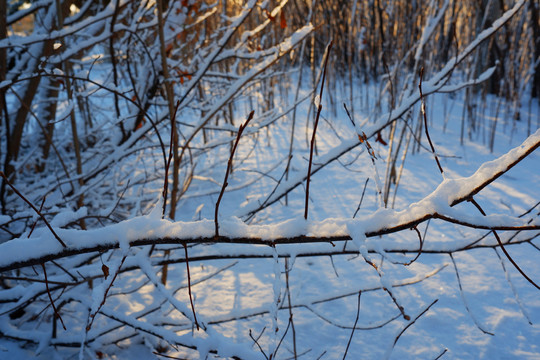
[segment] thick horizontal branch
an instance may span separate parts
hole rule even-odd
[[[205,220],[193,222],[173,222],[161,219],[160,212],[157,208],[149,215],[128,220],[103,228],[91,230],[73,230],[57,229],[58,236],[67,244],[67,248],[62,248],[55,238],[44,228],[34,231],[35,237],[14,239],[0,245],[0,272],[38,264],[48,261],[81,254],[120,248],[157,244],[178,244],[193,243],[204,244],[217,243],[275,245],[337,242],[351,240],[351,235],[371,237],[394,233],[412,228],[429,219],[438,219],[471,228],[490,230],[540,230],[540,224],[515,217],[498,215],[474,216],[460,212],[452,206],[469,199],[529,155],[540,146],[540,128],[520,145],[497,159],[484,163],[472,176],[453,179],[446,179],[430,194],[423,199],[400,211],[389,209],[381,209],[361,219],[329,219],[319,222],[294,219],[277,224],[261,225],[248,225],[237,218],[231,218],[220,220],[222,228],[220,237],[216,240],[213,220]]]
[[[128,245],[134,247],[156,245],[176,245],[181,246],[185,244],[239,244],[262,245],[272,247],[278,245],[330,243],[332,244],[352,240],[351,236],[347,235],[323,236],[311,236],[305,235],[286,237],[267,238],[257,237],[238,237],[221,236],[217,239],[214,235],[203,237],[178,237],[146,238],[130,241]],[[98,252],[103,252],[123,247],[120,242],[111,242],[76,248],[71,247],[63,250],[35,257],[29,256],[23,260],[4,263],[0,266],[0,272],[36,265],[46,262],[82,254]],[[374,237],[394,233],[411,228],[429,219],[437,218],[464,226],[480,229],[491,230],[510,230],[514,231],[535,230],[540,230],[540,225],[506,226],[492,226],[478,225],[466,223],[435,214],[431,216],[426,216],[415,221],[402,224],[394,227],[366,233],[366,237]],[[387,249],[387,252],[395,252],[402,253],[411,252],[411,249]],[[444,251],[424,249],[423,253],[444,253]],[[356,251],[338,251],[332,254],[356,253]],[[240,253],[232,257],[242,258],[244,254]],[[316,256],[319,252],[312,253],[308,252],[308,256]],[[202,256],[200,260],[207,259]],[[197,260],[194,256],[193,260]]]

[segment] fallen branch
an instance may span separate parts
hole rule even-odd
[[[233,227],[227,227],[227,233],[216,238],[216,233],[211,230],[211,220],[192,222],[172,222],[165,220],[156,221],[145,217],[139,217],[96,230],[63,230],[63,237],[71,246],[59,249],[51,244],[56,240],[46,238],[45,233],[40,237],[14,239],[0,245],[0,253],[12,255],[0,259],[0,272],[38,264],[48,261],[80,254],[107,250],[120,247],[120,242],[126,242],[133,246],[194,243],[202,244],[215,243],[272,245],[287,244],[324,243],[352,240],[347,230],[347,225],[352,223],[361,224],[366,237],[371,237],[394,233],[412,228],[429,219],[439,219],[463,226],[477,229],[522,231],[527,230],[540,230],[540,223],[530,223],[524,219],[507,216],[491,216],[473,218],[463,215],[452,207],[471,198],[488,185],[528,156],[540,146],[540,128],[520,145],[497,159],[484,163],[472,176],[445,180],[430,194],[423,199],[403,210],[382,209],[359,220],[353,219],[330,219],[320,222],[307,222],[303,220],[294,225],[295,219],[281,223],[266,225],[248,225],[237,219],[232,220]],[[126,234],[123,239],[103,235],[118,232]],[[40,248],[30,254],[25,250],[29,248]],[[291,232],[291,227],[299,229],[304,232]],[[169,234],[186,234],[182,236],[173,236]],[[136,227],[137,232],[127,230]]]

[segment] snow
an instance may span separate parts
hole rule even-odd
[[[498,232],[511,255],[530,277],[540,282],[538,201],[540,128],[529,133],[523,123],[513,123],[506,113],[500,116],[493,153],[479,138],[458,139],[464,93],[446,94],[487,80],[496,71],[494,66],[472,80],[456,76],[455,66],[526,3],[521,0],[437,73],[422,83],[426,104],[420,105],[420,92],[411,89],[392,112],[371,116],[369,110],[357,108],[353,127],[342,110],[331,112],[328,94],[321,98],[303,87],[295,105],[290,93],[275,101],[275,108],[256,116],[243,135],[233,162],[235,166],[217,220],[212,217],[229,153],[225,145],[234,140],[246,107],[239,93],[262,77],[284,52],[291,51],[315,29],[311,24],[286,34],[280,44],[245,56],[258,60],[241,75],[230,72],[230,87],[205,106],[204,116],[186,110],[182,115],[182,143],[192,145],[194,165],[183,163],[182,175],[198,167],[189,190],[181,199],[177,221],[162,216],[163,161],[159,149],[153,155],[148,142],[136,149],[137,135],[122,144],[97,150],[83,162],[88,179],[85,189],[86,206],[75,209],[59,205],[82,194],[67,186],[48,195],[46,218],[67,247],[62,246],[36,213],[29,211],[0,216],[0,226],[27,217],[26,223],[37,223],[31,234],[26,228],[0,246],[0,333],[0,358],[84,358],[100,357],[146,359],[165,347],[168,356],[194,359],[239,357],[245,359],[294,358],[293,346],[303,358],[341,359],[349,337],[353,337],[347,358],[441,358],[477,359],[517,358],[540,359],[540,303],[537,291],[519,273],[496,245],[491,229],[512,229]],[[432,153],[423,149],[408,156],[394,206],[385,207],[382,197],[383,186],[377,169],[385,168],[389,148],[374,139],[375,133],[388,138],[388,121],[399,122],[408,110],[418,115],[420,106],[426,109],[432,138],[445,175],[438,173]],[[311,131],[310,119],[297,119],[290,173],[284,175],[291,135],[291,113],[298,104],[298,113],[307,114],[309,107],[323,105],[313,165],[308,220],[303,218],[308,146],[303,136]],[[211,63],[246,49],[240,46],[228,49],[211,48],[178,97],[187,103],[201,78],[210,74]],[[27,47],[46,38],[60,38],[90,26],[96,34],[99,28],[85,21],[61,31],[0,41],[0,47],[8,47],[11,40]],[[37,205],[43,199],[33,192],[42,184],[61,182],[52,174],[32,175],[23,189]],[[421,60],[421,50],[444,15],[448,0],[427,21],[414,59]],[[224,126],[212,124],[224,106],[237,97],[237,118]],[[216,44],[223,45],[254,8],[256,1],[249,2]],[[64,331],[58,322],[54,336],[50,326],[56,321],[48,297],[49,292],[69,330]],[[523,100],[519,110],[535,119],[540,115],[538,104]],[[262,31],[270,19],[238,36],[241,43]],[[100,219],[84,230],[72,224],[93,216]],[[365,132],[376,156],[371,156],[357,136]],[[202,143],[195,136],[210,129],[220,134]],[[105,182],[115,202],[108,202],[97,189]],[[111,35],[107,30],[82,42],[81,47]],[[484,217],[467,201],[474,197],[487,211]],[[136,134],[150,138],[152,125],[146,122]],[[65,115],[75,109],[74,103],[65,101],[60,108]],[[491,128],[493,120],[486,115],[479,132]],[[357,89],[368,93],[376,84],[359,84]],[[167,113],[154,114],[161,130]],[[108,18],[114,9],[109,6],[98,16]],[[215,239],[215,221],[219,221],[220,239]],[[102,78],[98,63],[91,77]],[[359,306],[359,320],[353,335],[352,328]],[[347,99],[336,90],[336,104]],[[38,152],[27,151],[23,164]],[[80,70],[78,77],[90,77],[90,71]],[[487,108],[499,100],[487,96]],[[277,17],[285,1],[271,12]],[[110,90],[120,91],[124,86],[107,85]],[[47,285],[40,265],[47,266]],[[372,179],[363,198],[366,178]],[[0,88],[11,86],[10,80],[0,83]],[[55,67],[51,74],[64,74]],[[126,161],[129,151],[137,154]]]
[[[10,220],[11,222],[11,217],[8,215],[0,215],[0,225],[2,225],[8,223]]]
[[[315,326],[310,316],[316,313],[323,317],[336,317],[336,321],[347,325],[347,317],[337,320],[344,312],[316,304],[325,303],[331,298],[349,298],[352,303],[359,290],[368,293],[383,287],[395,293],[413,319],[424,311],[432,300],[444,296],[405,333],[417,334],[416,327],[428,333],[427,341],[416,343],[413,348],[418,354],[435,355],[445,349],[460,359],[472,353],[488,359],[500,348],[483,335],[476,334],[474,328],[482,328],[501,337],[501,321],[528,335],[512,338],[513,347],[504,347],[506,356],[526,355],[533,358],[538,354],[532,345],[538,336],[537,324],[540,304],[532,300],[530,292],[510,265],[504,259],[505,271],[502,277],[508,281],[511,294],[506,296],[502,304],[489,300],[485,306],[477,301],[477,295],[465,294],[482,275],[471,275],[474,268],[497,265],[493,258],[483,265],[469,263],[467,273],[461,278],[468,278],[465,291],[456,291],[454,284],[437,275],[434,280],[422,280],[438,274],[451,275],[446,259],[430,270],[423,265],[413,272],[413,279],[396,281],[396,276],[404,271],[391,266],[380,270],[380,274],[359,288],[356,280],[346,280],[341,277],[355,279],[358,269],[344,269],[360,267],[358,258],[348,265],[346,259],[333,258],[340,277],[332,280],[331,272],[318,279],[302,278],[304,272],[314,266],[298,255],[329,251],[334,248],[330,243],[268,247],[228,248],[226,244],[216,245],[217,253],[233,257],[243,254],[249,256],[270,256],[273,264],[268,273],[272,275],[270,296],[266,303],[252,308],[237,308],[217,316],[196,301],[200,324],[228,321],[237,317],[250,317],[254,314],[269,314],[274,328],[284,329],[284,314],[281,302],[283,291],[282,261],[277,256],[291,255],[291,277],[297,329]],[[353,247],[347,246],[350,251],[359,251],[364,260],[378,262],[371,250],[397,262],[400,257],[387,251],[404,246],[399,242],[365,237],[367,233],[420,219],[430,214],[441,214],[468,224],[491,226],[531,226],[540,222],[503,214],[495,214],[484,217],[451,205],[480,188],[489,187],[493,179],[513,165],[540,142],[540,129],[517,145],[491,160],[482,162],[469,176],[460,177],[453,171],[421,199],[400,210],[378,208],[370,214],[365,212],[357,219],[330,217],[321,221],[305,220],[299,216],[275,223],[247,224],[237,217],[224,215],[219,218],[221,236],[261,239],[271,242],[278,239],[302,236],[341,237],[351,236]],[[128,257],[124,266],[138,266],[166,300],[192,322],[191,309],[160,283],[152,264],[143,250],[131,256],[132,242],[168,238],[196,240],[213,238],[214,219],[174,222],[161,218],[162,202],[158,201],[149,214],[97,229],[84,230],[62,229],[66,224],[87,215],[87,209],[59,211],[51,223],[70,249],[82,249],[103,246],[119,247]],[[100,311],[104,315],[129,323],[142,331],[159,334],[165,339],[199,346],[201,353],[217,349],[222,356],[243,354],[246,358],[259,357],[258,351],[245,353],[246,347],[220,335],[210,326],[206,328],[206,337],[194,337],[176,335],[117,312],[105,305]],[[0,266],[5,267],[21,261],[59,254],[65,251],[46,228],[40,226],[30,238],[19,238],[0,244]],[[406,327],[407,321],[389,328],[390,334],[375,336],[373,341],[381,344],[381,353],[366,345],[363,350],[388,358],[413,354],[400,343],[408,344],[407,334],[393,346],[393,339]],[[43,287],[39,283],[28,287],[18,286],[0,293],[3,300],[20,298],[17,303],[23,303]],[[98,284],[92,292],[91,313],[98,310],[111,279]],[[461,246],[459,242],[450,247],[448,242],[427,239],[423,251],[450,251]],[[333,327],[327,324],[322,327],[320,341],[299,336],[302,346],[329,348],[323,333]],[[414,296],[421,304],[413,305],[410,300],[404,301],[408,287],[399,286],[412,281],[426,282]],[[49,336],[36,334],[36,339],[45,353],[51,340]],[[193,289],[198,299],[213,293],[212,287],[205,289],[198,286]],[[437,335],[441,326],[458,332],[449,339]],[[308,284],[318,289],[330,286],[336,290],[303,294]],[[270,349],[276,349],[280,333],[270,332]],[[12,336],[19,334],[15,329],[4,323],[0,330]],[[458,296],[463,305],[448,303],[448,291]],[[108,264],[112,275],[120,266],[120,257]],[[378,322],[361,320],[360,326],[376,326]],[[461,256],[457,256],[459,272],[465,271]],[[240,293],[247,298],[252,295],[251,291],[240,288]],[[265,276],[264,267],[255,271],[255,277]],[[366,310],[375,305],[369,299],[362,305]],[[210,247],[190,253],[203,256]],[[123,286],[120,276],[112,289]],[[249,267],[230,274],[249,273]],[[526,262],[523,266],[530,271],[536,267]],[[375,313],[390,315],[375,306]],[[523,327],[520,318],[524,319],[530,328]],[[260,259],[246,262],[256,266]],[[331,148],[325,156],[335,156]],[[515,303],[516,310],[505,309]],[[533,152],[534,164],[539,156]],[[430,255],[425,254],[420,257],[429,260]],[[460,319],[454,329],[452,321]],[[435,143],[442,140],[435,135]],[[346,330],[340,337],[348,337]],[[432,177],[441,177],[434,171]],[[449,311],[452,316],[442,315]],[[416,163],[415,156],[409,160]]]

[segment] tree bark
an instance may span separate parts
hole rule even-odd
[[[5,88],[0,88],[0,123],[6,132],[9,132],[9,120],[7,116],[8,114],[5,99]],[[0,1],[0,40],[7,38],[7,1]],[[5,81],[7,71],[6,50],[5,48],[0,48],[0,82]],[[5,214],[5,201],[4,197],[5,191],[5,181],[2,181],[0,189],[0,201],[2,214]],[[9,136],[7,136],[7,146],[9,149]],[[2,154],[2,149],[0,149],[0,158]]]
[[[534,55],[532,59],[533,63],[539,59],[540,59],[540,20],[538,14],[540,10],[540,6],[537,1],[533,0],[529,0],[529,5],[531,17],[531,23],[533,39]],[[536,97],[540,103],[540,64],[536,64],[536,65],[533,69],[532,97]]]

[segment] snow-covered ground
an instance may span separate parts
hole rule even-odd
[[[52,310],[45,301],[34,305],[44,310],[44,322],[35,322],[25,317],[0,322],[0,330],[13,337],[30,335],[44,347],[27,346],[6,338],[0,340],[0,359],[100,358],[131,359],[164,358],[153,351],[175,358],[207,358],[204,349],[219,349],[222,356],[237,355],[246,358],[267,358],[277,347],[276,358],[319,359],[368,359],[540,359],[540,293],[518,273],[499,248],[489,247],[454,251],[481,238],[480,244],[494,244],[494,236],[487,232],[437,220],[426,221],[417,226],[426,250],[409,267],[392,261],[409,262],[416,253],[364,254],[378,267],[378,271],[352,250],[359,245],[371,250],[418,249],[418,232],[408,230],[347,244],[347,255],[293,256],[312,252],[340,252],[345,242],[275,246],[240,244],[208,244],[189,247],[192,290],[198,320],[208,331],[197,331],[187,319],[191,317],[185,263],[169,265],[167,288],[158,285],[160,277],[154,264],[163,254],[162,249],[149,261],[146,250],[126,246],[128,241],[163,236],[191,237],[212,236],[214,209],[220,185],[195,178],[192,187],[194,195],[180,203],[177,225],[160,219],[159,203],[153,213],[100,229],[85,231],[57,229],[59,235],[70,247],[120,243],[120,250],[101,258],[113,275],[117,268],[139,267],[142,271],[122,272],[114,281],[103,307],[99,307],[112,276],[104,283],[97,278],[94,291],[53,293],[60,298],[74,300],[59,310],[68,331],[57,325],[58,341],[75,344],[104,334],[87,347],[49,346]],[[357,219],[363,229],[396,212],[382,213],[372,161],[360,145],[312,176],[308,223],[303,220],[305,187],[299,186],[279,201],[260,212],[250,220],[251,231],[261,224],[261,233],[279,235],[341,235],[351,231],[351,221],[369,177]],[[485,162],[495,159],[521,144],[538,126],[538,102],[523,101],[521,121],[513,123],[511,115],[499,112],[493,152],[489,149],[487,138],[494,119],[489,113],[492,100],[478,130],[460,144],[463,93],[428,96],[426,104],[430,132],[447,180],[470,176]],[[242,160],[229,179],[229,189],[241,188],[225,193],[220,209],[221,235],[241,236],[246,227],[230,216],[241,216],[269,195],[284,170],[285,161],[252,187],[242,188],[242,184],[287,156],[291,114],[275,123],[271,140],[245,135],[236,156]],[[536,151],[474,197],[488,214],[519,216],[537,204],[540,180],[540,154]],[[405,210],[437,189],[443,180],[432,154],[422,147],[417,153],[408,152],[394,204],[395,211]],[[350,121],[339,105],[335,114],[326,107],[321,114],[314,165],[355,133]],[[21,243],[1,244],[3,266],[28,244],[24,257],[62,250],[46,227],[36,229],[31,239],[17,239]],[[538,239],[506,247],[518,264],[536,283],[540,282]],[[309,156],[305,130],[306,103],[300,106],[292,164],[291,179],[305,173]],[[386,170],[387,145],[372,139],[378,175],[382,178]],[[459,218],[479,221],[478,211],[467,202],[454,207]],[[89,332],[84,331],[87,315],[76,304],[84,304],[93,312],[100,311]],[[32,295],[32,286],[3,291],[2,298]],[[170,259],[183,259],[184,248],[170,245]],[[78,267],[81,276],[95,275],[96,266]],[[355,120],[371,116],[368,109],[357,106]],[[199,347],[201,353],[172,345],[175,341]],[[523,231],[515,239],[537,236],[538,231]],[[500,231],[503,241],[516,233]],[[294,255],[286,260],[282,257],[276,262],[277,253]],[[348,101],[338,93],[335,100],[337,104]],[[1,307],[2,313],[13,308],[13,303]],[[529,215],[536,218],[539,210],[537,205]],[[382,132],[383,140],[388,140],[389,128]],[[422,133],[422,146],[429,146]]]

